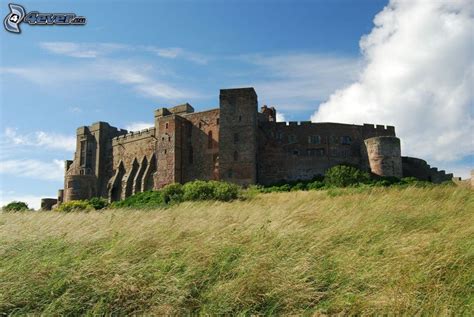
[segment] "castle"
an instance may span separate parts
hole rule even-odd
[[[64,189],[59,190],[58,199],[42,199],[42,209],[50,209],[55,204],[100,196],[112,201],[120,200],[136,193],[160,188],[171,183],[183,183],[194,180],[222,180],[244,185],[257,183],[267,185],[284,180],[288,181],[310,179],[317,175],[323,175],[328,168],[340,164],[349,164],[378,175],[400,177],[413,176],[423,180],[438,182],[451,179],[452,175],[430,167],[424,160],[401,156],[400,141],[396,136],[394,127],[369,124],[360,125],[336,123],[288,122],[276,122],[276,111],[274,107],[263,106],[258,112],[257,94],[253,88],[221,89],[219,108],[196,113],[189,103],[169,108],[161,108],[154,111],[154,126],[138,132],[131,132],[113,127],[104,121],[77,128],[76,152],[73,159],[65,162]]]

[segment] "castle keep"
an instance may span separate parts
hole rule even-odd
[[[267,185],[284,180],[299,180],[310,179],[317,175],[323,175],[328,168],[340,164],[350,164],[378,175],[399,177],[414,176],[420,179],[438,182],[451,179],[452,175],[432,168],[423,160],[401,156],[400,141],[396,136],[394,127],[369,124],[360,125],[332,123],[292,122],[276,122],[276,108],[264,106],[258,111],[257,94],[253,88],[221,89],[219,108],[195,113],[192,106],[187,103],[170,108],[161,108],[154,111],[154,126],[138,132],[131,132],[113,127],[104,121],[77,128],[76,152],[73,159],[65,162],[64,190],[59,191],[57,203],[100,196],[113,201],[123,199],[136,193],[159,188],[174,182],[183,183],[194,180],[223,180],[243,185],[259,183]],[[49,209],[57,201],[52,199],[43,201],[43,209]]]

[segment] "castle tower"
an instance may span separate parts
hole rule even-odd
[[[219,138],[219,169],[220,179],[244,185],[252,184],[256,183],[257,143],[257,108],[258,104],[256,92],[253,88],[242,88],[240,89],[226,89],[220,90],[220,115]]]
[[[76,138],[76,150],[73,161],[66,161],[65,168],[65,185],[63,195],[63,199],[65,202],[73,200],[88,199],[97,196],[107,197],[107,181],[112,175],[112,138],[127,132],[126,130],[119,130],[105,122],[97,122],[89,126],[84,126],[77,129]]]
[[[400,142],[399,138],[392,136],[382,136],[380,137],[374,137],[364,140],[367,150],[370,168],[371,172],[377,175],[382,176],[402,178],[402,166]]]
[[[185,119],[180,116],[175,114],[174,112],[181,113],[190,113],[194,111],[189,104],[183,104],[172,109],[174,113],[166,108],[162,108],[155,111],[155,124],[157,143],[157,170],[154,176],[154,185],[156,189],[160,188],[171,183],[182,183],[182,145],[184,141]]]

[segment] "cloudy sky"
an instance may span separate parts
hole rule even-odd
[[[54,12],[71,12],[88,17],[87,26],[22,26],[22,35],[0,31],[0,205],[19,198],[38,208],[40,197],[56,197],[57,189],[62,188],[63,160],[72,158],[76,127],[106,120],[114,126],[135,130],[151,125],[154,108],[188,102],[198,110],[217,107],[219,88],[255,86],[260,103],[277,106],[280,120],[293,121],[304,120],[395,125],[397,133],[402,139],[402,154],[424,158],[432,165],[464,177],[468,176],[473,164],[474,10],[472,1],[451,0],[389,1],[368,0],[352,1],[247,1],[101,1],[21,1],[27,11]],[[0,13],[2,20],[8,11],[8,2],[1,0]]]

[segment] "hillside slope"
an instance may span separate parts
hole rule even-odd
[[[459,314],[474,315],[474,200],[473,192],[463,188],[439,186],[432,188],[379,188],[261,194],[251,200],[226,203],[209,202],[185,203],[162,210],[138,211],[122,210],[86,213],[0,213],[0,314],[22,313],[68,314],[91,313],[145,314],[184,313],[264,313],[269,314],[310,313],[423,313],[431,315]]]

